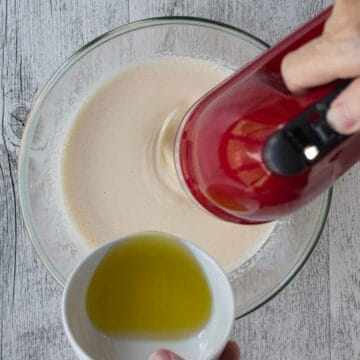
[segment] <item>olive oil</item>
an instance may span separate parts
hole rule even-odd
[[[89,318],[97,329],[109,335],[115,336],[166,339],[174,339],[189,336],[203,328],[207,323],[210,317],[212,306],[212,295],[206,277],[196,259],[184,244],[164,234],[151,232],[138,234],[119,243],[106,254],[97,268],[90,282],[87,293],[87,310]]]

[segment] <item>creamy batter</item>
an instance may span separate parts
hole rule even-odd
[[[228,76],[231,70],[203,60],[170,57],[155,59],[125,68],[114,78],[97,91],[82,108],[75,119],[64,153],[63,166],[63,188],[70,216],[85,239],[93,245],[133,232],[151,230],[164,231],[188,240],[202,247],[216,259],[227,272],[232,270],[255,253],[267,239],[272,229],[272,224],[245,226],[224,222],[204,212],[185,194],[177,178],[173,162],[173,146],[176,129],[186,110],[201,96]]]

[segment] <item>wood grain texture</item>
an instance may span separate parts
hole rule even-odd
[[[27,359],[75,359],[64,335],[60,315],[60,302],[62,290],[48,273],[33,250],[25,230],[19,207],[17,185],[17,159],[20,141],[26,118],[36,91],[42,87],[56,69],[77,49],[100,34],[128,21],[128,5],[127,1],[32,1],[0,1],[1,50],[1,94],[0,98],[1,120],[0,155],[0,319],[0,359],[8,360]]]
[[[264,41],[271,44],[279,40],[292,30],[321,11],[327,3],[320,0],[291,1],[287,0],[239,0],[235,1],[229,0],[162,0],[130,0],[129,11],[131,21],[141,19],[145,17],[183,15],[203,17],[227,23],[245,30],[257,36]]]
[[[75,359],[63,332],[60,316],[61,287],[50,276],[33,250],[25,230],[19,207],[17,185],[17,160],[20,141],[28,112],[37,90],[41,88],[60,64],[77,49],[100,34],[126,22],[153,16],[184,15],[205,17],[229,23],[256,35],[271,44],[277,41],[301,23],[314,15],[331,2],[318,0],[182,0],[70,0],[28,1],[0,0],[1,51],[0,56],[1,75],[0,88],[0,295],[0,359]],[[241,346],[242,360],[277,359],[295,360],[340,359],[351,360],[360,358],[360,209],[360,166],[357,166],[336,184],[333,204],[328,223],[319,244],[308,262],[290,285],[265,306],[235,323],[233,336]]]
[[[333,205],[329,217],[329,241],[330,243],[329,254],[330,295],[331,331],[332,359],[360,359],[360,205],[360,164],[359,164],[337,182],[335,189]]]

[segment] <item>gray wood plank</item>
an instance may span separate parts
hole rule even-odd
[[[335,189],[333,204],[328,222],[330,231],[330,277],[331,321],[331,331],[332,359],[360,359],[360,206],[360,164],[359,164],[337,182]]]
[[[64,335],[60,315],[61,288],[48,273],[33,250],[25,230],[19,207],[17,185],[17,159],[20,141],[27,115],[37,90],[42,87],[59,65],[76,50],[95,37],[128,21],[128,1],[63,1],[51,0],[49,1],[0,1],[1,51],[1,85],[0,108],[1,112],[0,163],[0,336],[0,359],[71,359],[75,358]]]
[[[235,1],[229,0],[224,1],[214,0],[154,0],[150,1],[146,0],[130,0],[130,20],[132,21],[149,17],[164,16],[182,15],[203,17],[227,23],[245,30],[266,42],[272,44],[279,40],[302,23],[315,15],[322,10],[327,2],[320,0],[308,0],[304,1],[284,0],[239,0]]]

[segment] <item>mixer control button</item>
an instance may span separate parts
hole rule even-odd
[[[330,127],[327,123],[325,119],[321,119],[321,120],[315,122],[310,125],[318,136],[321,142],[325,145],[327,145],[331,143],[339,137],[340,135]]]
[[[329,108],[325,103],[318,103],[315,105],[315,109],[320,113],[323,115],[325,115],[327,112]]]

